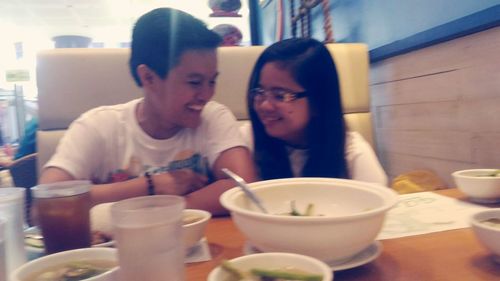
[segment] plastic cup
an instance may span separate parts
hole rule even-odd
[[[66,181],[54,183],[38,185],[32,189],[36,207],[38,223],[44,238],[45,250],[47,254],[59,252],[72,249],[91,247],[90,213],[91,201],[90,191],[91,183],[88,181]]]
[[[27,261],[26,254],[24,247],[24,236],[23,232],[24,218],[24,204],[25,188],[20,188],[10,187],[8,188],[0,188],[0,218],[4,221],[3,226],[3,230],[0,236],[3,237],[3,242],[1,242],[4,248],[5,258],[1,258],[5,263],[7,276],[18,267]]]
[[[182,234],[182,211],[185,205],[184,198],[178,196],[162,195],[139,197],[125,200],[115,203],[111,207],[111,212],[114,236],[118,250],[119,270],[119,281],[156,281],[160,280],[179,281],[185,280],[184,257],[184,250]]]
[[[5,249],[5,233],[6,221],[2,219],[0,219],[0,281],[6,281],[7,279],[6,256]]]

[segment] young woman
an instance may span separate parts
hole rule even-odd
[[[267,48],[258,59],[251,76],[247,98],[253,133],[254,147],[254,157],[262,179],[272,179],[292,177],[321,177],[344,178],[387,184],[387,178],[369,144],[357,132],[347,132],[343,116],[337,71],[331,55],[323,44],[313,39],[288,39],[274,44]]]

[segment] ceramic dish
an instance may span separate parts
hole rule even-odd
[[[232,219],[237,227],[249,242],[265,252],[285,252],[296,253],[313,257],[328,262],[332,260],[339,261],[350,258],[367,248],[373,243],[381,230],[387,211],[398,202],[398,195],[389,188],[374,184],[358,181],[327,178],[291,178],[250,183],[249,187],[259,196],[269,213],[261,213],[239,188],[234,188],[224,192],[220,198],[220,202],[231,212]]]
[[[236,258],[229,261],[232,266],[241,272],[247,272],[257,268],[264,270],[288,270],[292,269],[300,272],[309,274],[320,275],[321,281],[329,281],[333,280],[333,274],[327,264],[317,259],[307,256],[289,253],[257,253]],[[211,271],[206,281],[215,281],[230,280],[230,274],[219,266]]]
[[[338,271],[350,269],[364,265],[369,263],[376,259],[381,253],[383,249],[382,245],[379,241],[375,241],[369,246],[357,254],[349,258],[338,261],[325,262],[333,271]],[[246,255],[258,253],[262,253],[260,250],[250,244],[251,243],[246,242],[243,249],[244,254]]]
[[[25,240],[25,251],[26,249],[28,255],[28,259],[31,260],[42,256],[45,254],[43,246],[39,247],[32,246],[27,243],[26,242],[27,236],[32,235],[42,235],[40,234],[40,230],[38,227],[34,226],[35,227],[31,227],[24,230]],[[98,244],[92,245],[92,247],[113,247],[116,241],[112,240],[107,242]]]
[[[35,260],[28,262],[16,269],[11,275],[9,280],[14,281],[22,281],[34,277],[33,274],[41,273],[49,269],[60,266],[68,264],[72,262],[93,261],[99,260],[100,261],[108,261],[113,263],[116,265],[109,270],[100,274],[83,280],[86,281],[103,281],[116,280],[112,278],[118,268],[117,263],[117,253],[116,249],[108,248],[86,248],[84,249],[79,249],[61,252],[45,256]]]

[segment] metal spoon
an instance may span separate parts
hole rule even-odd
[[[233,172],[226,168],[222,168],[221,170],[228,176],[233,179],[244,192],[250,199],[262,212],[267,214],[268,212],[264,207],[261,201],[249,187],[248,187],[246,182],[239,176]]]

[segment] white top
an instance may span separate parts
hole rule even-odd
[[[346,159],[351,179],[356,180],[380,184],[386,186],[388,183],[388,178],[370,144],[357,132],[352,131],[346,133]],[[308,157],[307,150],[303,149],[299,149],[287,148],[291,166],[294,177],[300,177],[302,169]],[[240,129],[247,142],[247,145],[253,149],[253,142],[252,129],[249,121],[247,124],[243,124]]]
[[[169,139],[154,139],[144,132],[139,125],[135,113],[136,106],[143,99],[137,99],[124,104],[98,107],[83,114],[72,123],[60,142],[54,155],[44,167],[58,167],[65,170],[77,179],[90,179],[95,183],[107,183],[121,181],[142,175],[147,171],[154,173],[183,168],[190,168],[209,177],[211,168],[221,152],[234,147],[246,145],[238,129],[238,125],[234,116],[225,106],[212,101],[206,104],[201,115],[201,125],[194,129],[185,128]]]

